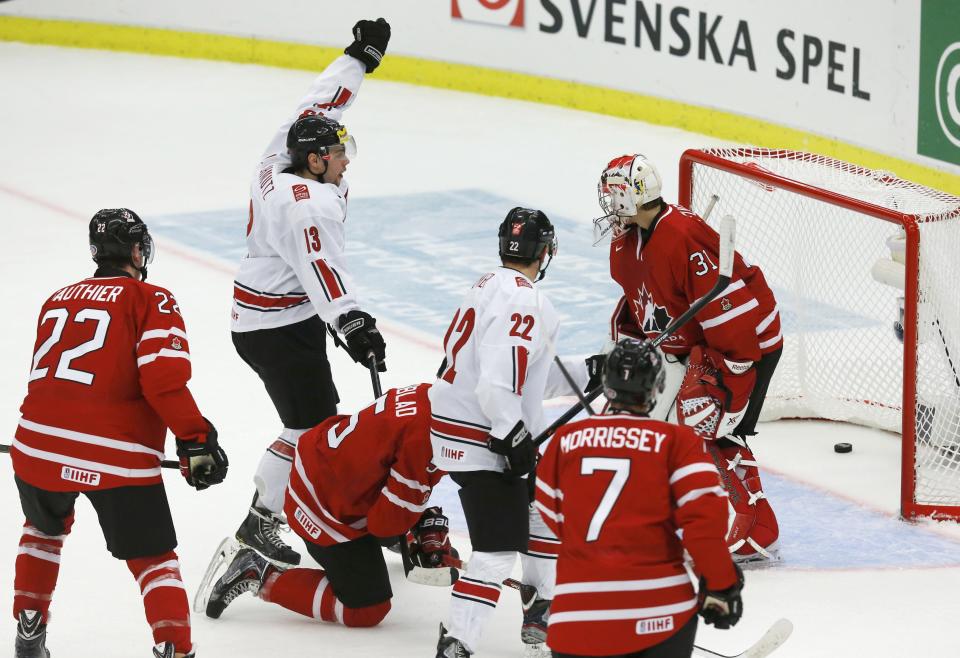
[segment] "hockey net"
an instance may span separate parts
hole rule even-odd
[[[760,265],[778,300],[785,340],[784,351],[769,391],[762,418],[821,418],[855,423],[903,434],[901,507],[904,517],[960,518],[960,198],[897,178],[889,172],[871,170],[826,157],[801,152],[745,147],[686,151],[680,165],[680,203],[702,214],[713,194],[720,195],[711,223],[729,213],[737,219],[737,249],[746,260]],[[902,343],[894,329],[902,312]]]

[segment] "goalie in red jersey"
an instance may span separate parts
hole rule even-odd
[[[52,596],[58,579],[62,548],[74,522],[74,503],[81,492],[95,508],[108,551],[125,562],[140,589],[147,620],[153,630],[155,658],[194,657],[188,603],[176,553],[177,539],[161,475],[164,442],[168,427],[176,438],[181,473],[190,485],[200,490],[223,481],[229,464],[212,425],[202,416],[187,386],[191,373],[189,342],[177,302],[169,290],[144,282],[154,246],[146,226],[134,212],[123,208],[99,210],[89,224],[89,244],[97,268],[94,275],[54,292],[41,308],[28,387],[11,451],[17,487],[26,520],[16,560],[13,611],[19,622],[15,653],[18,658],[48,658],[45,639]],[[76,646],[70,653],[90,653]]]
[[[763,492],[756,460],[746,441],[754,434],[766,393],[782,351],[783,339],[776,300],[760,269],[735,252],[731,283],[690,321],[677,330],[661,346],[667,360],[667,390],[651,417],[665,420],[675,412],[677,421],[692,427],[707,440],[734,510],[727,541],[736,560],[772,559],[777,556],[778,527],[775,515]],[[657,170],[643,155],[635,154],[614,158],[602,173],[598,188],[604,216],[594,221],[602,234],[611,233],[610,268],[612,278],[622,287],[623,294],[613,313],[611,331],[614,340],[621,336],[654,338],[715,285],[718,276],[719,236],[701,217],[681,206],[666,203],[661,197],[662,180]]]
[[[648,418],[664,383],[661,354],[649,343],[624,338],[610,352],[602,373],[603,390],[610,402],[609,415],[597,415],[560,427],[552,438],[537,469],[535,505],[560,541],[555,592],[549,615],[547,642],[556,658],[607,656],[621,658],[678,658],[691,656],[697,625],[697,610],[707,623],[723,629],[737,624],[742,613],[743,574],[731,559],[724,540],[727,517],[726,494],[720,484],[717,469],[703,449],[703,441],[690,428]],[[684,549],[689,553],[701,584],[697,595],[684,566]]]
[[[282,569],[251,548],[231,549],[232,538],[221,544],[198,595],[195,608],[217,619],[236,597],[247,592],[311,618],[358,628],[379,625],[391,608],[392,591],[382,550],[397,540],[407,543],[411,566],[436,572],[432,584],[450,585],[458,574],[446,558],[455,556],[447,536],[450,527],[440,508],[427,506],[431,491],[445,474],[433,465],[430,432],[431,406],[427,394],[429,384],[392,389],[355,415],[335,415],[303,434],[298,441],[284,507],[291,529],[304,540],[308,551],[323,569],[298,568]],[[212,575],[227,558],[230,562],[222,576],[214,583]]]

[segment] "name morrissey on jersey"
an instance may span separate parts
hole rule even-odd
[[[51,297],[49,301],[67,301],[73,299],[77,299],[104,302],[116,302],[124,288],[121,286],[87,284],[83,283],[66,287],[60,290]]]
[[[667,435],[645,428],[616,426],[612,427],[602,426],[582,428],[562,437],[559,449],[565,453],[582,448],[609,448],[613,449],[622,448],[632,449],[643,452],[659,452]]]

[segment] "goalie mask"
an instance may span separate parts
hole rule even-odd
[[[634,216],[642,205],[661,198],[662,178],[654,165],[643,154],[635,154],[621,156],[610,161],[601,175],[598,185],[599,204],[605,215],[594,220],[595,234],[595,246],[612,234],[614,239],[623,233],[625,226],[621,218]]]
[[[615,407],[634,406],[639,408],[638,412],[646,415],[655,407],[658,395],[663,391],[665,378],[662,358],[658,350],[648,340],[640,341],[630,338],[622,338],[613,348],[606,358],[602,379],[604,394]]]

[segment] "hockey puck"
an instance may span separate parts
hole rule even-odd
[[[852,444],[843,442],[842,443],[838,443],[834,445],[834,451],[837,453],[848,453],[852,452],[853,448]]]

